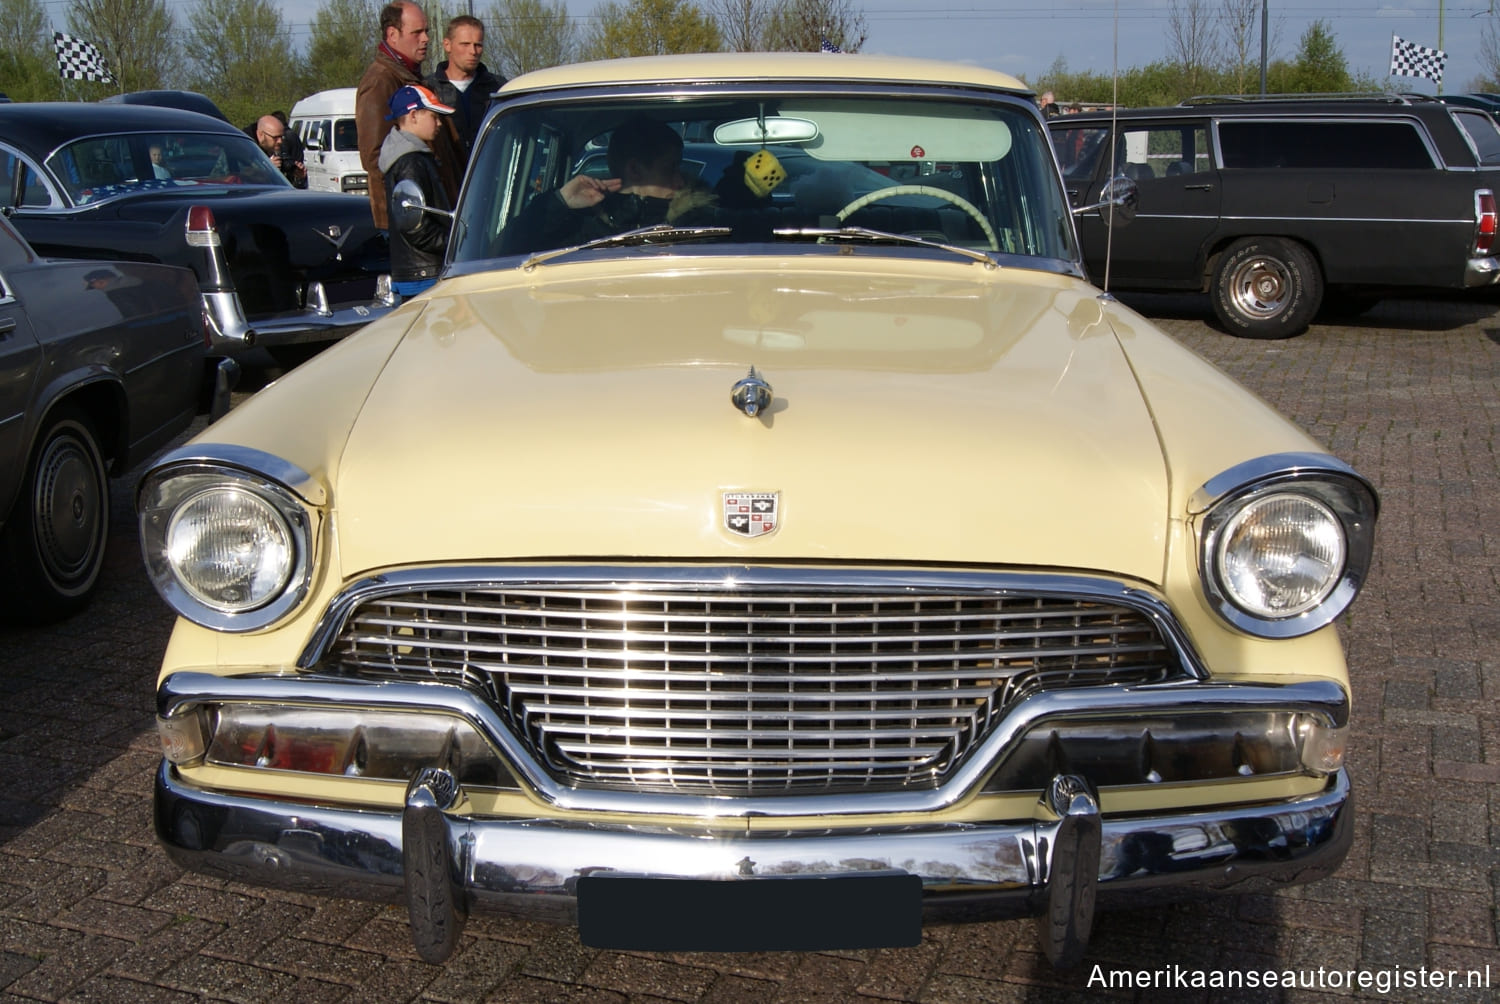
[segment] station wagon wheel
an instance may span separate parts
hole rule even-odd
[[[27,466],[20,493],[0,535],[0,556],[9,569],[0,587],[8,617],[32,621],[53,620],[82,609],[98,578],[103,562],[109,527],[109,500],[104,459],[90,422],[76,409],[63,409],[52,416],[38,440]]]
[[[937,198],[955,205],[973,218],[980,227],[989,242],[989,250],[999,251],[999,242],[993,227],[981,211],[969,201],[954,193],[935,187],[923,185],[899,185],[873,191],[852,201],[837,213],[838,220],[842,222],[859,210],[876,201],[903,195],[919,195]]]
[[[1323,282],[1317,265],[1310,253],[1297,242],[1275,238],[1260,237],[1242,239],[1230,245],[1220,258],[1214,270],[1211,294],[1216,315],[1229,333],[1240,337],[1275,339],[1292,337],[1305,331],[1318,311],[1322,298]]]

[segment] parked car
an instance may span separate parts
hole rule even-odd
[[[1493,284],[1500,273],[1494,245],[1497,225],[1495,192],[1500,185],[1500,132],[1486,114],[1425,99],[1363,96],[1349,99],[1200,99],[1175,107],[1069,115],[1048,122],[1074,206],[1094,201],[1113,173],[1134,179],[1140,190],[1136,221],[1109,234],[1104,216],[1094,210],[1079,216],[1078,228],[1090,274],[1102,284],[1109,251],[1108,280],[1111,289],[1208,292],[1218,320],[1231,335],[1281,339],[1303,333],[1325,303],[1342,311],[1358,310],[1395,290],[1468,289]],[[1106,140],[1116,120],[1114,150]]]
[[[253,345],[289,352],[304,343],[327,343],[386,313],[393,298],[381,291],[390,258],[386,238],[375,229],[367,200],[356,196],[301,192],[290,186],[252,139],[231,125],[193,112],[143,105],[25,103],[0,107],[0,209],[40,254],[70,257],[128,258],[190,267],[198,278],[216,355],[234,355]]]
[[[204,370],[205,334],[196,283],[187,269],[129,261],[65,261],[40,259],[9,224],[0,219],[0,616],[12,621],[37,622],[70,614],[85,605],[99,578],[109,529],[108,474],[120,475],[183,432],[196,416]]]
[[[294,105],[289,122],[304,144],[309,189],[362,194],[368,191],[367,174],[360,160],[355,119],[355,87],[322,91],[301,100]]]
[[[179,616],[159,678],[156,831],[175,862],[222,877],[406,903],[422,958],[446,959],[470,909],[577,921],[584,944],[625,949],[827,949],[917,944],[923,916],[1037,914],[1047,956],[1065,966],[1084,953],[1096,905],[1216,889],[1249,890],[1327,876],[1349,848],[1348,675],[1335,625],[1368,571],[1378,501],[1370,484],[1261,402],[1088,282],[1044,123],[1019,79],[972,66],[878,57],[764,53],[666,57],[561,66],[512,79],[479,138],[440,283],[276,383],[150,468],[138,489],[141,536],[150,578]],[[579,242],[535,219],[599,227],[616,200],[570,213],[557,190],[620,124],[723,147],[712,160],[739,165],[714,197],[685,185],[674,220]],[[790,178],[771,146],[805,153],[807,176],[790,203],[771,197]],[[409,192],[392,223],[425,210]]]

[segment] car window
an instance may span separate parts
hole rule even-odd
[[[342,118],[335,120],[333,130],[333,149],[337,151],[356,151],[358,147],[356,124],[354,118]]]
[[[1476,110],[1454,109],[1453,113],[1455,118],[1472,142],[1480,163],[1486,165],[1500,165],[1500,128],[1489,114]]]
[[[82,138],[60,148],[46,161],[53,175],[76,204],[83,205],[144,190],[195,185],[265,185],[288,188],[289,184],[249,136],[218,133],[132,133]]]
[[[1211,168],[1208,150],[1208,132],[1205,123],[1184,123],[1127,128],[1122,131],[1123,142],[1117,154],[1117,172],[1138,180],[1145,180],[1203,173]]]
[[[1087,181],[1094,177],[1100,159],[1107,147],[1108,128],[1103,126],[1060,128],[1053,130],[1052,139],[1056,155],[1065,178],[1069,181]]]
[[[1353,170],[1382,169],[1436,169],[1436,164],[1416,125],[1408,122],[1362,121],[1305,120],[1275,121],[1222,120],[1217,124],[1224,168],[1319,168]]]
[[[680,176],[702,191],[705,209],[683,221],[710,220],[734,230],[732,240],[762,242],[791,238],[790,231],[820,227],[857,226],[950,243],[977,250],[1053,259],[1072,258],[1071,228],[1041,127],[1020,102],[903,101],[881,98],[753,96],[717,96],[695,100],[579,102],[521,106],[495,117],[478,147],[465,195],[455,261],[533,252],[580,242],[576,232],[561,236],[536,222],[560,204],[557,190],[577,174],[610,177],[609,144],[620,123],[648,119],[671,128],[681,146]],[[773,158],[775,183],[761,193],[744,180],[754,171],[749,159],[763,152]],[[778,132],[758,131],[767,119]]]
[[[58,201],[33,164],[13,151],[0,148],[0,206],[45,208],[58,205]]]

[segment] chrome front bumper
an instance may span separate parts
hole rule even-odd
[[[922,887],[922,914],[928,918],[1045,915],[1092,914],[1094,892],[1102,904],[1118,906],[1171,899],[1199,891],[1242,891],[1322,878],[1339,866],[1351,843],[1353,818],[1347,774],[1340,770],[1318,795],[1281,802],[1135,817],[1101,817],[1091,792],[1054,781],[1035,822],[953,824],[767,832],[631,826],[544,819],[479,819],[459,814],[464,794],[446,771],[427,770],[409,785],[404,813],[338,809],[217,793],[191,787],[165,762],[156,779],[155,826],[171,858],[184,867],[242,881],[339,896],[409,904],[419,949],[430,962],[444,959],[468,909],[492,910],[577,924],[579,880],[604,872],[672,879],[735,881],[860,874],[917,875]],[[433,901],[457,918],[456,925],[429,924]],[[1076,961],[1082,943],[1047,951],[1057,961]],[[777,946],[774,940],[742,945],[745,950]],[[1084,944],[1091,916],[1081,916]],[[424,928],[437,930],[424,946]]]
[[[316,297],[306,309],[249,320],[245,315],[237,293],[230,291],[204,292],[203,298],[213,352],[234,354],[255,347],[269,347],[338,340],[393,310],[394,302],[386,303],[378,299],[334,309]]]

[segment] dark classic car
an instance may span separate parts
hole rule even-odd
[[[186,269],[141,262],[40,260],[11,226],[0,220],[0,610],[6,618],[32,621],[65,615],[84,605],[99,576],[109,527],[108,473],[120,474],[183,431],[195,417],[206,337],[196,281]]]
[[[1500,260],[1494,252],[1497,224],[1495,192],[1500,185],[1500,133],[1484,112],[1393,95],[1381,98],[1196,99],[1177,107],[1067,115],[1048,121],[1073,206],[1092,206],[1111,177],[1126,176],[1138,185],[1138,217],[1127,227],[1116,227],[1111,241],[1104,214],[1080,209],[1077,226],[1090,276],[1104,283],[1106,247],[1110,248],[1110,289],[1207,292],[1224,330],[1243,337],[1278,338],[1300,334],[1324,306],[1355,312],[1395,289],[1462,289],[1493,284],[1500,275]]]
[[[386,312],[390,298],[380,294],[388,264],[388,242],[374,227],[367,200],[361,197],[300,191],[292,188],[247,135],[224,122],[192,112],[149,105],[13,104],[0,110],[0,209],[41,254],[85,258],[125,258],[186,266],[197,274],[215,354],[232,355],[253,344],[271,348],[334,340]]]

